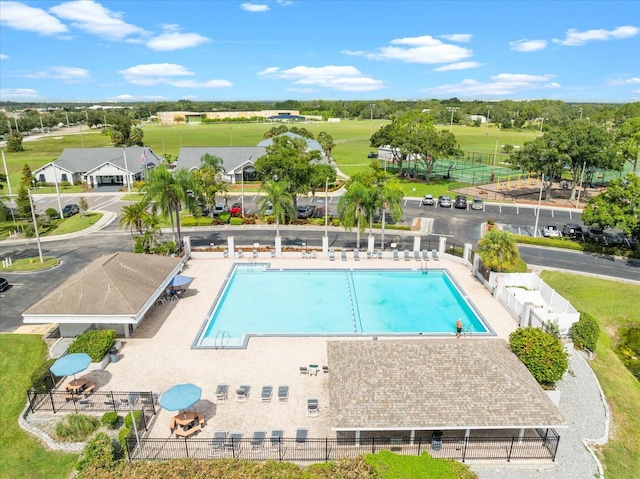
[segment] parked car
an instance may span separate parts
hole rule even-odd
[[[378,158],[378,153],[374,152],[370,152],[367,157],[368,158],[374,158],[372,159]]]
[[[457,208],[462,209],[466,209],[467,207],[467,200],[466,196],[462,195],[457,195],[455,199],[454,207]]]
[[[483,200],[482,198],[477,197],[475,198],[474,198],[472,203],[471,204],[471,209],[476,210],[482,210],[484,209],[484,205]]]
[[[607,243],[607,241],[605,237],[604,231],[598,227],[592,226],[593,227],[589,227],[587,233],[587,237],[591,240],[597,242],[602,242]]]
[[[273,205],[270,201],[269,204],[268,202],[264,211],[264,215],[273,215]]]
[[[580,240],[584,238],[584,232],[581,226],[577,224],[564,224],[561,231],[562,236],[573,238],[571,239],[576,239]]]
[[[440,207],[452,208],[452,200],[450,196],[446,195],[441,195],[440,197],[439,195],[438,203]]]
[[[305,219],[313,217],[315,209],[315,207],[311,205],[298,205],[297,210],[297,218],[300,219]]]
[[[77,204],[70,204],[65,206],[64,206],[62,211],[63,213],[63,217],[70,217],[80,212],[79,207]]]
[[[542,232],[544,237],[558,237],[560,236],[560,232],[557,226],[553,225],[547,225],[543,227],[543,232]]]
[[[239,203],[233,203],[230,208],[229,213],[230,211],[231,215],[241,215],[242,213],[242,205]]]
[[[434,205],[435,201],[432,195],[430,194],[426,194],[423,199],[422,201],[422,205]]]
[[[227,205],[223,204],[216,204],[214,207],[212,212],[213,216],[218,216],[223,213],[229,212],[230,208]]]
[[[8,281],[4,278],[0,278],[0,292],[5,291],[7,288],[8,290],[9,285]]]

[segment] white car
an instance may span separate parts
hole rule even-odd
[[[474,198],[471,204],[471,209],[476,210],[483,210],[484,206],[483,205],[483,199],[478,197]]]
[[[556,226],[552,225],[548,225],[543,228],[543,236],[546,237],[558,237],[560,236],[560,232],[558,228]]]
[[[423,199],[422,201],[422,205],[434,205],[434,201],[435,203],[433,196],[430,194],[426,194]]]

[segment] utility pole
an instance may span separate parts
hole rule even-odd
[[[454,112],[460,109],[459,107],[447,107],[447,111],[450,111],[451,113],[450,128],[450,132],[452,132],[452,131]]]
[[[373,109],[374,109],[376,105],[375,104],[371,104],[369,105],[371,114],[370,115],[370,136],[374,135],[373,134]]]
[[[487,116],[487,120],[486,135],[490,134],[489,133],[488,128],[489,130],[490,116],[490,111],[493,106],[494,105],[488,105],[487,107],[488,111]]]
[[[32,218],[34,225],[35,233],[37,244],[39,255],[40,262],[44,264],[44,261],[41,244],[38,229],[36,218],[35,210],[30,189],[28,189],[28,194],[31,208]]]

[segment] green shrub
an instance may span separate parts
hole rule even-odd
[[[32,373],[31,378],[31,383],[33,388],[35,392],[40,393],[45,393],[49,391],[49,385],[54,386],[51,377],[50,368],[56,360],[55,357],[44,362]]]
[[[574,323],[571,329],[571,337],[576,348],[582,350],[595,351],[596,344],[600,331],[600,327],[596,319],[588,313],[580,312],[580,318],[578,322]]]
[[[55,430],[57,436],[61,439],[73,442],[81,442],[86,440],[99,426],[99,421],[95,418],[81,414],[70,414],[57,423]]]
[[[118,435],[118,441],[120,445],[122,451],[127,451],[126,439],[131,435],[129,434],[133,434],[133,430],[128,427],[124,426],[120,431]]]
[[[156,247],[151,248],[151,252],[160,255],[168,256],[172,254],[178,254],[178,249],[175,241],[166,241],[159,243]]]
[[[113,411],[104,414],[100,420],[102,424],[111,429],[115,429],[117,425],[119,417],[117,412]]]
[[[337,227],[338,227],[342,224],[341,223],[339,218],[335,218],[331,220],[331,222],[332,226]]]
[[[366,476],[345,475],[340,477],[377,477],[411,479],[477,479],[478,476],[465,464],[460,463],[454,460],[440,459],[436,459],[432,457],[426,452],[419,456],[405,456],[382,450],[376,454],[366,454],[364,458],[367,464],[371,465],[376,473]]]
[[[218,217],[221,222],[225,224],[228,223],[231,217],[231,214],[227,212],[223,213],[221,213]]]
[[[507,267],[505,267],[503,271],[506,273],[523,273],[527,272],[527,265],[525,261],[521,258],[518,258],[515,265]]]
[[[59,213],[56,209],[52,208],[48,208],[45,210],[45,214],[51,219],[58,219],[59,217]]]
[[[111,469],[115,462],[115,454],[113,440],[106,434],[104,432],[99,433],[88,442],[84,449],[82,456],[76,465],[76,469],[79,471],[92,467],[99,469]]]
[[[529,327],[524,329],[520,328],[510,334],[509,339],[510,348],[526,366],[536,380],[543,386],[550,387],[554,385],[557,381],[561,379],[568,366],[567,354],[564,350],[561,342],[552,335],[538,328]]]
[[[132,428],[133,424],[133,420],[130,411],[125,417],[124,422],[124,426],[128,428]],[[137,410],[133,412],[133,414],[136,420],[136,424],[139,428],[140,427],[142,422],[142,411]]]
[[[231,217],[229,221],[229,224],[234,226],[238,226],[243,224],[242,218],[238,217]]]
[[[83,333],[75,339],[68,349],[68,353],[86,353],[91,357],[93,362],[100,362],[115,342],[116,334],[115,330],[91,330]]]

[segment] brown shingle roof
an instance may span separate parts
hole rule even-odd
[[[526,368],[509,349],[507,343],[500,339],[424,339],[418,340],[334,341],[328,342],[328,358],[330,370],[330,395],[333,430],[361,429],[380,430],[392,428],[420,429],[552,427],[565,426],[566,421]]]
[[[118,252],[97,259],[72,276],[63,284],[26,311],[24,315],[136,315],[153,294],[157,294],[157,291],[181,262],[181,258]]]

